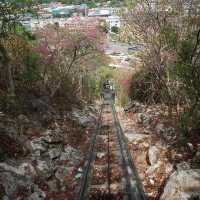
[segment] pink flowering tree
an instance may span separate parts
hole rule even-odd
[[[50,25],[46,27],[37,31],[36,36],[38,40],[38,44],[36,50],[42,57],[44,65],[43,74],[44,84],[50,91],[52,97],[54,96],[61,86],[63,82],[69,77],[73,79],[81,73],[89,64],[94,59],[101,54],[103,54],[104,40],[105,36],[101,32],[95,29],[91,33],[84,29],[78,30],[71,30],[68,28],[62,28],[55,25]]]

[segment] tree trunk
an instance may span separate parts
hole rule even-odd
[[[10,63],[8,63],[7,66],[8,74],[9,88],[9,93],[10,97],[14,98],[15,96],[15,87],[12,71],[12,67]]]
[[[0,43],[0,53],[3,59],[1,61],[2,65],[4,65],[6,70],[5,70],[7,74],[6,77],[8,81],[8,85],[7,83],[8,88],[8,92],[10,96],[11,97],[15,97],[15,86],[13,76],[12,70],[12,66],[10,62],[10,59],[8,55],[7,51],[4,46]]]
[[[53,98],[60,87],[62,82],[63,81],[59,81],[59,82],[56,87],[52,89],[50,97]]]

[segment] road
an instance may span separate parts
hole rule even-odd
[[[131,45],[124,43],[119,42],[115,42],[109,41],[107,47],[105,51],[106,54],[110,54],[109,55],[114,53],[115,52],[121,53],[128,54],[128,49],[129,47],[130,49]]]
[[[132,52],[141,51],[141,46],[135,45],[131,45],[124,43],[119,42],[115,42],[109,41],[107,46],[105,50],[105,53],[110,56],[111,60],[111,62],[109,66],[115,68],[120,68],[128,70],[134,70],[134,69],[130,64],[132,60],[137,60],[138,58],[129,55],[130,49],[130,48],[134,48],[132,51]]]

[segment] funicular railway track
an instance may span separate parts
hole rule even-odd
[[[111,100],[106,102],[101,105],[97,127],[92,139],[90,150],[88,155],[88,159],[85,164],[85,168],[80,185],[80,189],[76,198],[78,200],[144,200],[145,196],[134,165],[125,140],[117,115],[114,105]]]

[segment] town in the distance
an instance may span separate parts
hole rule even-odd
[[[86,30],[92,32],[98,27],[102,27],[107,34],[107,42],[105,48],[105,53],[109,56],[111,60],[109,66],[113,68],[122,68],[130,70],[134,70],[130,65],[130,61],[139,62],[138,58],[131,54],[130,52],[135,51],[142,51],[142,45],[131,44],[125,43],[119,40],[119,34],[125,25],[125,22],[122,16],[122,13],[126,12],[127,8],[123,5],[117,6],[112,6],[110,1],[101,3],[97,3],[93,9],[86,4],[65,4],[60,2],[56,2],[44,3],[37,5],[34,8],[36,14],[28,13],[24,13],[20,15],[20,21],[23,26],[29,31],[34,32],[43,28],[48,25],[52,25],[55,24],[62,28],[66,28],[71,31],[75,31]],[[122,33],[122,38],[124,38],[123,35],[125,33]]]
[[[38,28],[41,28],[49,24],[58,24],[60,27],[77,28],[81,26],[86,26],[89,28],[96,25],[97,21],[105,20],[109,26],[109,30],[120,28],[121,22],[119,15],[121,7],[109,7],[108,3],[102,4],[104,5],[99,4],[99,7],[93,8],[89,8],[86,4],[74,5],[70,5],[64,4],[60,2],[53,2],[49,3],[38,4],[35,8],[37,12],[37,16],[30,13],[26,13],[21,15],[21,23],[28,29],[33,31]]]

